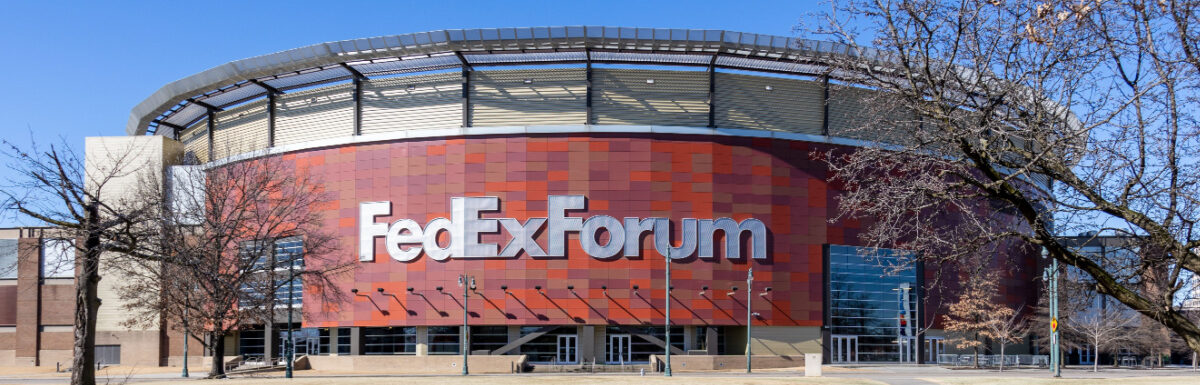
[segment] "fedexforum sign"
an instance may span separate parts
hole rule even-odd
[[[390,224],[375,222],[375,217],[391,215],[391,201],[360,203],[359,234],[359,261],[374,261],[376,237],[384,237],[388,254],[397,261],[413,261],[424,251],[430,258],[441,261],[450,258],[514,258],[523,250],[532,257],[566,257],[566,233],[577,232],[581,248],[587,254],[598,259],[614,259],[621,253],[626,257],[640,257],[640,240],[643,233],[653,232],[656,253],[675,259],[688,258],[699,250],[699,258],[714,259],[714,243],[717,230],[724,232],[725,258],[741,259],[741,234],[749,232],[752,259],[766,259],[767,230],[762,220],[751,218],[738,222],[730,218],[706,219],[682,219],[680,246],[672,246],[670,240],[670,219],[661,217],[640,218],[627,217],[622,220],[606,215],[598,215],[585,218],[567,216],[567,210],[585,210],[587,197],[580,195],[552,195],[548,197],[548,218],[529,218],[523,223],[513,218],[481,218],[479,213],[499,211],[499,197],[451,197],[451,219],[435,218],[422,227],[413,219],[398,219]],[[499,232],[499,225],[503,227],[512,237],[501,250],[497,244],[480,243],[480,234]],[[546,226],[547,247],[544,251],[534,237]],[[443,248],[436,239],[442,231],[449,234],[449,244]],[[601,245],[597,239],[602,230],[609,234],[607,243]]]

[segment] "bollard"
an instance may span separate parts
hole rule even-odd
[[[641,368],[640,371],[640,375],[643,376],[645,375],[645,368]]]

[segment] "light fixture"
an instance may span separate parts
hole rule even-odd
[[[408,287],[406,288],[407,292],[412,293],[414,292],[414,288],[412,287]]]
[[[574,286],[572,285],[567,285],[567,289],[572,291],[574,290]]]
[[[633,290],[637,290],[639,289],[639,285],[635,285],[637,284],[633,285],[632,284],[632,288]]]
[[[731,291],[726,294],[730,296],[731,296],[735,294],[737,292],[738,288],[737,286],[732,286],[731,289]]]
[[[527,78],[523,80],[524,85],[525,84],[529,84],[533,83],[533,79],[531,78]]]
[[[356,294],[360,291],[358,289],[354,288],[353,287],[350,291],[355,294]]]
[[[761,296],[765,296],[769,294],[772,290],[772,288],[770,287],[766,287],[763,292],[759,294]]]
[[[704,296],[706,291],[710,288],[709,287],[705,285],[706,286],[702,286],[700,292],[697,294],[700,296]]]
[[[650,78],[652,79],[646,79],[646,84],[655,84],[655,79]]]
[[[416,88],[417,87],[413,84],[409,84],[406,88],[407,91],[414,91]]]
[[[443,291],[443,287],[442,286],[438,286],[434,289],[437,291],[441,292]]]
[[[377,288],[377,291],[382,294],[385,291],[384,288],[380,287],[381,288]]]
[[[766,91],[773,91],[773,86],[769,85],[767,85],[764,87]]]

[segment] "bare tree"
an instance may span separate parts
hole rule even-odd
[[[1044,249],[1049,256],[1088,274],[1098,291],[1178,333],[1194,349],[1200,349],[1200,328],[1182,312],[1176,296],[1190,275],[1200,271],[1200,235],[1192,230],[1200,215],[1200,133],[1194,112],[1200,110],[1200,45],[1196,30],[1200,1],[1162,1],[1132,0],[1119,2],[860,0],[836,3],[827,14],[830,27],[806,31],[831,36],[843,43],[845,55],[829,55],[832,98],[859,98],[861,109],[841,117],[853,126],[831,134],[874,141],[878,144],[824,154],[837,182],[850,190],[839,198],[842,218],[870,219],[863,237],[869,246],[910,249],[929,259],[960,259],[978,253],[979,245],[1027,245]],[[1138,237],[1142,253],[1122,266],[1110,266],[1064,244],[1059,236],[1087,231]],[[1136,283],[1145,267],[1167,267],[1163,292],[1146,292]],[[874,92],[856,92],[844,83],[857,84]]]
[[[1114,346],[1126,340],[1136,325],[1137,318],[1128,312],[1114,307],[1112,308],[1102,308],[1077,314],[1064,322],[1064,326],[1083,337],[1095,350],[1096,357],[1093,361],[1093,372],[1098,371],[1100,353],[1113,351]]]
[[[320,183],[303,170],[290,168],[276,156],[257,159],[206,167],[175,168],[169,177],[166,192],[149,183],[142,198],[160,203],[159,243],[165,261],[162,265],[135,260],[125,264],[129,278],[122,293],[133,315],[131,322],[153,324],[165,316],[173,327],[187,330],[191,337],[203,342],[213,358],[208,377],[224,377],[224,338],[244,325],[275,319],[276,291],[293,290],[288,269],[294,271],[294,278],[306,288],[303,312],[310,313],[328,311],[344,299],[344,293],[331,283],[335,276],[356,266],[348,253],[342,253],[321,212],[329,203]]]
[[[1004,358],[1007,345],[1017,343],[1023,340],[1027,333],[1030,325],[1025,315],[1022,311],[1024,307],[1019,305],[1015,310],[997,301],[994,310],[986,314],[984,322],[984,335],[999,343],[1001,359],[999,369],[1002,373],[1004,366]]]
[[[100,302],[97,291],[101,278],[99,265],[102,255],[106,258],[113,252],[135,257],[153,259],[152,246],[153,233],[147,230],[146,224],[153,218],[154,208],[127,196],[105,192],[108,186],[144,177],[150,178],[157,170],[148,169],[137,151],[127,148],[113,148],[105,159],[97,159],[97,165],[87,165],[67,143],[41,148],[35,143],[27,150],[5,139],[2,152],[9,158],[9,166],[18,176],[0,188],[0,209],[26,217],[55,228],[74,247],[76,259],[58,261],[75,264],[75,302],[73,331],[74,335],[71,384],[95,384],[95,329]]]

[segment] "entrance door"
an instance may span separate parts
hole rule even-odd
[[[926,363],[938,363],[939,356],[944,353],[944,339],[940,337],[926,337],[925,341],[926,349]]]
[[[320,337],[308,337],[307,340],[305,354],[310,355],[320,355]]]
[[[858,340],[857,336],[847,335],[832,335],[832,350],[833,356],[832,363],[858,363]]]
[[[917,353],[917,341],[915,337],[900,337],[897,341],[899,346],[900,358],[900,363],[916,363]]]
[[[578,340],[577,335],[559,335],[557,342],[557,361],[560,363],[578,363],[578,358],[577,342]]]
[[[611,364],[623,364],[631,362],[631,350],[630,346],[631,342],[631,336],[628,334],[616,334],[612,335],[609,335],[609,346],[607,356],[607,362]]]

